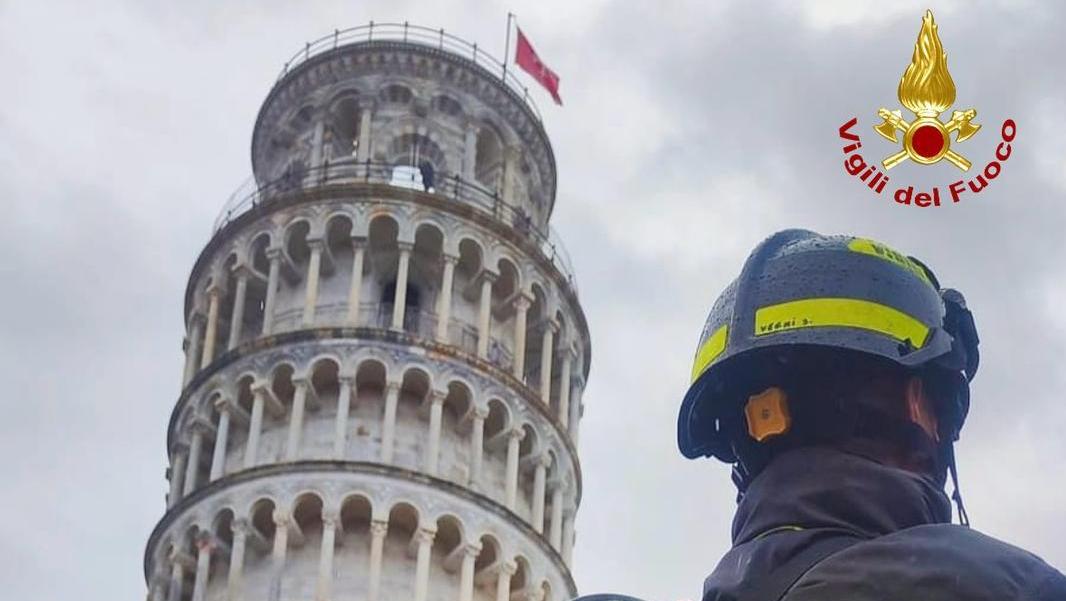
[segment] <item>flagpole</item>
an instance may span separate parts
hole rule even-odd
[[[509,55],[511,28],[512,21],[514,18],[514,14],[508,11],[507,18],[507,26],[505,46],[503,57],[502,74],[502,80],[506,81],[508,57]]]

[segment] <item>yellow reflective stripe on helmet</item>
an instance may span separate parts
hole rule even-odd
[[[694,381],[703,373],[715,358],[725,350],[728,334],[728,326],[724,325],[719,328],[700,345],[695,358],[691,376],[691,380]]]
[[[895,264],[909,271],[931,285],[932,283],[925,271],[919,264],[905,255],[893,249],[870,239],[856,238],[849,243],[848,247],[851,251],[877,257]]]
[[[757,309],[755,317],[755,336],[761,336],[789,330],[816,327],[850,327],[874,331],[902,342],[909,340],[914,347],[921,348],[929,335],[929,328],[919,320],[894,308],[870,301],[844,298],[813,298],[786,302]]]

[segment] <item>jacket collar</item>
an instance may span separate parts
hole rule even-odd
[[[951,505],[943,489],[931,479],[905,470],[885,465],[863,456],[829,447],[805,447],[788,451],[773,460],[751,484],[740,502],[733,522],[732,535],[734,547],[775,529],[800,527],[804,529],[825,528],[846,530],[867,538],[871,538],[922,524],[947,523],[951,521]]]

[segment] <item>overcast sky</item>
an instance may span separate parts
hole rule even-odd
[[[845,172],[837,127],[854,116],[871,163],[896,150],[872,131],[878,107],[897,108],[896,84],[908,62],[926,3],[785,2],[757,11],[748,3],[564,1],[496,2],[406,2],[399,0],[326,2],[56,2],[0,0],[0,377],[7,385],[0,401],[0,585],[9,599],[142,599],[142,553],[147,536],[164,510],[165,427],[180,387],[183,290],[219,207],[248,174],[250,137],[257,109],[286,58],[310,38],[369,21],[404,21],[446,29],[502,55],[507,10],[513,10],[544,61],[561,75],[562,109],[535,91],[558,160],[559,188],[553,222],[570,247],[592,336],[593,359],[580,447],[585,487],[577,528],[574,574],[581,592],[609,589],[657,600],[697,599],[702,580],[726,549],[735,495],[725,465],[681,459],[675,444],[676,414],[705,312],[756,243],[775,230],[795,226],[874,237],[924,260],[946,284],[966,292],[982,337],[982,363],[959,453],[963,490],[974,526],[1066,567],[1064,460],[1066,456],[1066,329],[1063,228],[1066,217],[1066,82],[1060,61],[1066,53],[1064,6],[1058,3],[935,2],[933,7],[958,93],[955,109],[974,107],[984,130],[956,148],[980,167],[992,158],[1003,119],[1018,121],[1013,154],[989,189],[954,206],[925,209],[895,205],[889,194],[898,182],[945,189],[961,173],[949,164],[896,167],[886,193],[878,197]]]

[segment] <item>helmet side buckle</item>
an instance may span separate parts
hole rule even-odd
[[[757,394],[750,396],[745,407],[745,411],[748,427],[748,431],[752,438],[759,442],[788,432],[791,427],[791,420],[786,393],[781,388],[771,387]]]

